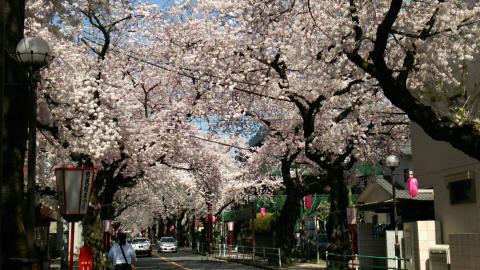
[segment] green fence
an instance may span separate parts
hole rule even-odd
[[[275,248],[258,246],[254,248],[251,246],[231,245],[223,244],[212,245],[209,250],[208,245],[203,243],[197,243],[196,252],[202,256],[202,260],[207,260],[210,258],[226,259],[234,261],[243,262],[254,262],[258,266],[277,266],[280,268],[282,267],[281,256],[281,251],[279,248]]]
[[[352,255],[344,255],[326,252],[326,257],[327,269],[344,269],[367,270],[371,270],[380,269],[387,270],[391,269],[398,270],[408,270],[406,266],[409,261],[408,259],[395,257],[387,257],[375,256],[361,255],[355,254],[352,259]],[[397,264],[400,263],[400,268],[397,266],[388,266],[390,261],[395,265],[399,265]]]

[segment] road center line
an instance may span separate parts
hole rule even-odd
[[[183,270],[193,270],[191,269],[186,267],[175,262],[170,260],[165,257],[161,256],[157,254],[152,254],[158,257],[164,261],[179,268]]]

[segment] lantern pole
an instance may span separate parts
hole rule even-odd
[[[233,235],[234,225],[234,221],[228,221],[227,224],[228,235],[229,239],[229,254],[231,257],[232,253],[232,249]]]
[[[212,226],[213,226],[212,221],[212,204],[209,202],[207,202],[208,213],[207,217],[208,221],[207,223],[208,227],[208,253],[211,254],[213,253],[212,246],[213,248],[213,242],[212,235],[213,237]]]
[[[351,234],[351,241],[352,257],[351,262],[352,260],[352,269],[355,269],[355,226],[357,222],[357,218],[358,210],[355,205],[351,205],[347,207],[347,221],[350,226]]]
[[[398,167],[399,163],[399,159],[396,155],[391,155],[386,158],[386,164],[390,169],[391,178],[392,184],[392,189],[393,211],[393,222],[394,226],[395,242],[395,256],[397,259],[397,267],[399,270],[401,267],[401,262],[398,258],[400,257],[400,246],[398,238],[398,234],[397,213],[397,204],[396,189],[395,185],[396,185],[394,174],[395,169]]]
[[[73,268],[73,260],[74,244],[74,240],[75,226],[75,222],[70,222],[71,227],[70,231],[70,243],[69,260],[69,270],[72,270]]]
[[[393,221],[394,225],[395,243],[395,257],[399,258],[400,256],[400,246],[398,236],[397,212],[397,202],[396,193],[395,180],[394,173],[395,167],[391,167],[392,188],[393,206]],[[400,260],[398,260],[397,265],[397,266],[400,270]]]
[[[255,193],[251,193],[253,194],[249,195],[249,201],[251,204],[252,218],[251,223],[252,229],[251,234],[252,232],[251,238],[252,236],[252,243],[251,241],[252,247],[252,260],[254,260],[255,256],[255,250],[256,246],[255,239],[255,229],[256,211],[256,201],[257,199]]]
[[[355,264],[355,224],[350,224],[351,234],[351,240],[352,258],[352,269],[356,269],[354,268]]]

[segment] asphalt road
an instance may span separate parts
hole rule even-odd
[[[181,251],[177,253],[158,253],[154,251],[151,257],[138,257],[137,263],[135,265],[138,270],[212,270],[210,269],[219,270],[252,270],[259,269],[252,267],[234,263],[217,261],[203,261],[201,256],[187,252]]]

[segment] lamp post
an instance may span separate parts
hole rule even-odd
[[[53,58],[50,48],[47,42],[41,38],[37,37],[25,37],[17,44],[15,56],[18,62],[25,68],[28,79],[28,89],[30,93],[30,114],[28,122],[28,150],[27,185],[27,205],[26,214],[28,218],[26,218],[26,233],[29,245],[29,249],[33,252],[35,217],[36,196],[35,195],[36,142],[37,103],[36,84],[38,81],[38,72],[48,66]]]
[[[395,256],[397,259],[397,266],[399,270],[401,267],[401,263],[399,259],[400,255],[400,246],[398,238],[398,233],[397,214],[397,210],[396,189],[395,184],[394,171],[399,164],[399,158],[395,155],[389,155],[386,159],[386,164],[390,169],[392,185],[392,189],[393,211],[393,219],[395,238]]]
[[[255,255],[255,249],[256,245],[255,240],[255,228],[256,210],[256,201],[257,199],[255,193],[249,195],[249,202],[251,203],[252,211],[252,260],[254,259]]]
[[[208,242],[208,253],[211,254],[213,253],[213,227],[212,220],[213,222],[212,213],[212,204],[209,202],[207,202],[208,211],[207,220],[208,232],[207,230],[208,236],[207,234]]]
[[[228,231],[229,243],[229,253],[230,257],[232,253],[232,246],[233,234],[232,236],[234,229],[234,221],[229,221],[227,224]]]

